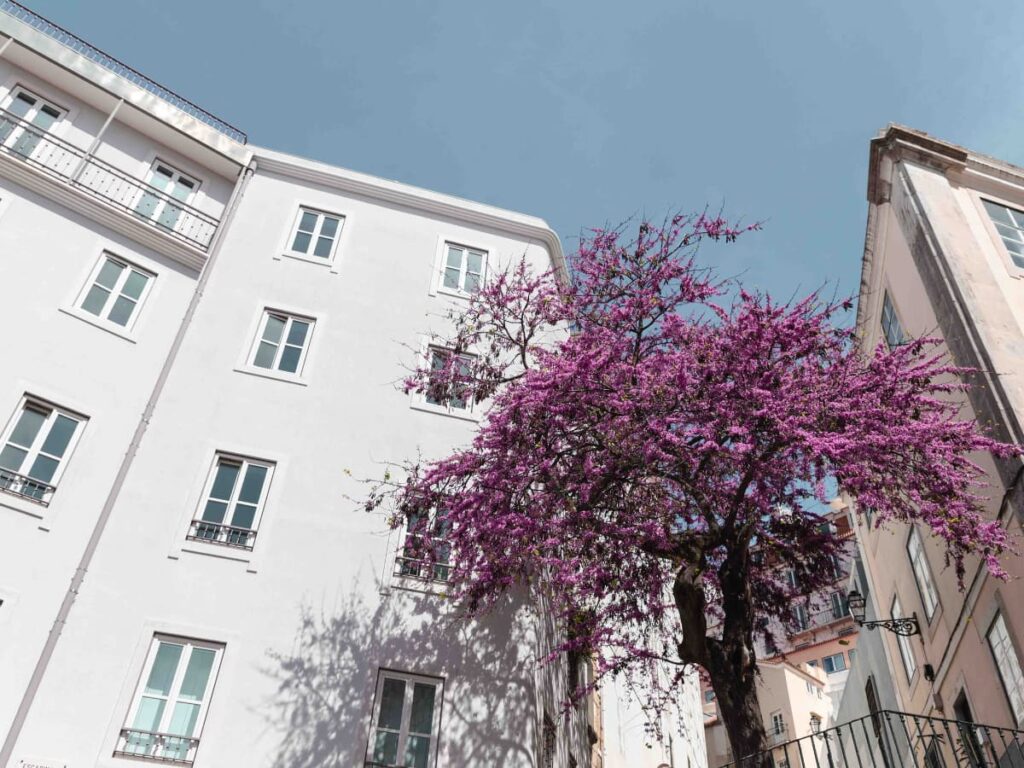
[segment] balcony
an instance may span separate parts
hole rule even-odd
[[[781,768],[785,766],[814,766],[834,768],[995,768],[1024,768],[1024,731],[1007,728],[886,710],[876,713],[801,738],[777,742],[769,735],[770,749],[729,763],[720,768]]]
[[[192,765],[200,739],[192,737],[124,728],[120,733],[113,755],[117,757],[126,757],[150,760],[161,763],[177,765]]]
[[[7,469],[0,468],[0,491],[16,496],[30,500],[46,508],[56,488],[52,485],[12,471]]]
[[[151,185],[141,181],[69,143],[52,135],[8,111],[0,109],[0,154],[13,159],[89,196],[145,225],[203,252],[208,250],[219,220],[192,207]]]
[[[788,741],[788,728],[785,722],[777,722],[769,729],[768,740],[771,745],[778,745]]]
[[[186,539],[204,542],[250,551],[253,549],[257,532],[251,529],[243,528],[196,519],[192,521]]]

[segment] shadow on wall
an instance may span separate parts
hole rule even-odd
[[[464,766],[506,768],[533,766],[538,727],[536,709],[536,625],[523,603],[510,604],[481,621],[464,622],[455,616],[452,605],[442,597],[395,589],[377,598],[378,590],[369,594],[356,583],[335,612],[303,605],[293,647],[290,651],[270,650],[264,672],[276,682],[276,694],[263,705],[263,713],[272,728],[280,733],[279,747],[272,765],[276,768],[326,768],[359,766],[365,759],[378,672],[381,668],[444,678],[439,764]]]

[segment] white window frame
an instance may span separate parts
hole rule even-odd
[[[270,307],[265,307],[260,318],[252,343],[246,358],[246,366],[256,372],[267,375],[290,378],[302,378],[316,325],[316,318]],[[260,347],[267,324],[271,316],[285,320],[285,327],[282,333],[281,341],[277,346],[272,367],[268,368],[257,365],[255,361]],[[287,344],[288,335],[295,321],[303,322],[309,325],[299,358],[295,373],[278,368],[285,346],[295,346]]]
[[[405,681],[405,686],[402,715],[396,754],[399,760],[403,760],[409,735],[423,735],[409,733],[413,692],[415,683],[428,684],[435,686],[434,709],[432,715],[431,743],[428,763],[433,766],[436,762],[441,735],[441,719],[444,697],[444,679],[423,675],[386,669],[379,669],[372,711],[365,759],[368,764],[373,764],[374,752],[384,685],[386,679],[395,679]]]
[[[884,288],[880,316],[880,324],[882,339],[890,350],[907,342],[908,337],[890,292]],[[898,342],[889,339],[890,332],[893,328],[898,329],[900,338]]]
[[[490,261],[490,249],[483,247],[469,245],[459,240],[442,238],[435,270],[435,280],[436,292],[463,298],[472,297],[475,293],[465,289],[467,273],[467,253],[473,252],[481,255],[481,270],[479,280],[479,289],[483,288],[487,283]],[[458,286],[454,288],[445,286],[444,281],[449,248],[461,249],[462,257],[460,264]]]
[[[438,522],[437,511],[432,508],[427,513],[427,522],[423,532],[412,533],[407,520],[403,528],[395,558],[394,576],[401,581],[407,579],[422,586],[427,585],[446,585],[453,567],[450,547],[447,562],[435,561],[430,567],[430,572],[424,575],[423,570],[427,568],[424,561],[406,557],[405,553],[411,536],[418,536],[436,542],[448,542],[446,533],[437,534]],[[443,575],[438,575],[438,569],[444,569]]]
[[[778,710],[771,713],[771,729],[770,734],[774,736],[780,736],[786,734],[786,723],[782,710]]]
[[[1020,277],[1024,270],[1024,253],[1016,254],[1011,248],[1007,240],[1024,246],[1024,229],[1018,222],[1024,223],[1024,211],[1019,204],[1011,204],[987,194],[976,197],[984,221],[993,237],[1005,264],[1010,272]],[[997,223],[989,209],[989,205],[1002,209],[1006,209],[1013,224],[1008,226],[1002,222]],[[1014,228],[1017,238],[1008,237],[1009,233],[1003,233],[1005,227]]]
[[[23,94],[35,100],[36,104],[28,111],[33,115],[19,118],[23,121],[31,124],[43,133],[56,136],[55,129],[67,118],[68,110],[49,99],[40,95],[32,89],[16,84],[10,89],[3,102],[3,110],[10,113],[10,108],[19,95]],[[13,147],[25,133],[25,129],[19,125],[13,128],[10,134],[2,140],[2,145],[8,150],[21,157],[32,157],[37,147],[33,147],[32,153],[25,155],[13,151]],[[32,122],[43,105],[58,113],[52,126],[44,131]]]
[[[122,752],[125,741],[125,731],[133,731],[132,726],[145,693],[145,688],[161,643],[180,645],[188,651],[180,657],[165,701],[176,703],[193,648],[212,650],[215,654],[203,700],[200,704],[193,735],[189,737],[179,737],[195,740],[196,744],[189,748],[184,760],[175,762],[191,764],[194,760],[216,684],[225,648],[223,643],[186,638],[162,633],[154,633],[145,661],[139,675],[115,750],[116,755],[145,760],[161,760],[160,756]],[[165,706],[161,719],[161,725],[166,726],[173,714],[174,706]],[[167,733],[162,727],[157,733]],[[150,693],[149,698],[157,698]]]
[[[822,658],[822,669],[829,675],[847,671],[848,668],[844,654],[840,652],[841,653],[833,654]],[[840,667],[836,667],[836,659],[839,659]],[[828,669],[830,664],[833,669]]]
[[[103,323],[119,333],[127,333],[133,330],[143,307],[151,291],[156,277],[155,273],[140,266],[109,251],[104,250],[91,271],[85,284],[75,300],[74,309],[91,322]],[[136,272],[146,277],[147,281],[138,299],[127,298],[135,302],[135,306],[126,325],[122,326],[109,319],[109,315],[127,280],[132,272]],[[109,294],[99,314],[94,314],[85,309],[83,304],[108,260],[121,265],[124,269],[112,288],[103,290],[109,290]]]
[[[1024,674],[1020,659],[1003,612],[999,611],[992,620],[986,633],[986,642],[992,654],[1009,707],[1018,727],[1024,726]]]
[[[27,393],[23,395],[0,436],[0,451],[7,445],[24,411],[31,408],[41,411],[48,411],[44,422],[35,436],[31,446],[14,444],[27,452],[18,471],[0,469],[0,473],[11,473],[27,480],[23,481],[15,480],[9,485],[0,486],[18,497],[47,507],[58,486],[88,420],[86,416],[55,404],[45,399]],[[59,415],[76,421],[76,427],[61,457],[42,452],[42,447]],[[58,461],[52,478],[48,481],[33,480],[23,470],[30,469],[39,454]],[[22,490],[34,484],[40,484],[52,490],[44,490],[41,496],[37,498],[12,489],[12,487]]]
[[[907,541],[906,548],[922,605],[928,624],[932,621],[940,604],[931,569],[924,550],[923,541],[916,526],[911,526],[910,534]]]
[[[912,682],[917,669],[916,660],[913,653],[913,649],[909,637],[902,635],[896,635],[896,641],[901,661],[905,672],[908,683]],[[894,595],[891,607],[891,617],[894,619],[904,618],[900,601],[898,595]]]
[[[291,224],[283,250],[284,255],[311,263],[333,266],[337,257],[339,246],[346,224],[347,217],[342,214],[330,211],[311,205],[300,203]],[[294,250],[294,244],[303,216],[307,212],[318,216],[314,231],[310,235],[310,253]],[[311,252],[315,249],[315,245],[323,230],[325,217],[333,218],[338,220],[338,227],[333,238],[329,255],[325,257],[316,256]]]
[[[450,399],[447,403],[430,403],[426,392],[412,392],[411,406],[417,409],[473,421],[477,421],[479,417],[479,404],[472,395],[466,398],[466,408],[457,408],[451,405]],[[452,354],[452,350],[439,344],[425,342],[422,348],[420,363],[425,367],[430,366],[435,352]],[[478,356],[469,352],[462,352],[459,357],[475,360]]]
[[[214,455],[199,502],[189,526],[186,538],[191,541],[249,551],[254,549],[268,498],[276,466],[275,462],[218,450]],[[203,521],[202,517],[212,492],[221,462],[238,464],[241,468],[228,500],[218,499],[214,501],[227,501],[226,519],[220,523]],[[264,467],[267,471],[253,518],[252,526],[247,529],[233,525],[233,519],[247,471],[250,466]],[[242,540],[238,540],[238,531],[249,531]]]
[[[184,208],[192,208],[201,187],[201,181],[189,173],[182,171],[179,167],[156,156],[151,162],[145,180],[145,186],[139,192],[131,206],[131,211],[145,220],[175,232],[181,217],[175,217],[174,226],[165,227],[159,223],[168,205],[174,205],[169,203],[163,198],[168,197],[180,204]],[[160,166],[171,172],[172,182],[176,184],[183,180],[187,181],[191,186],[191,190],[185,199],[180,200],[169,192],[158,188],[153,183],[154,179]],[[146,194],[153,195],[145,187],[154,187],[163,197],[157,197],[157,203],[152,212],[145,216],[138,208]]]

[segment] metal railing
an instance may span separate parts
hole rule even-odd
[[[411,578],[429,582],[448,582],[451,567],[448,563],[427,558],[413,557],[400,554],[396,558],[395,575],[407,578]]]
[[[114,756],[137,758],[178,765],[192,765],[200,739],[192,737],[124,728],[120,732],[116,748],[113,753]]]
[[[16,159],[71,186],[95,197],[107,204],[165,233],[204,251],[208,248],[220,220],[192,207],[148,184],[87,153],[83,150],[50,134],[10,112],[0,109],[0,152]]]
[[[196,519],[191,524],[186,539],[216,544],[246,550],[253,550],[257,531],[252,529],[238,527]]]
[[[33,501],[44,507],[48,506],[56,487],[52,485],[12,471],[7,469],[0,468],[0,491]]]
[[[50,37],[68,48],[152,93],[174,106],[230,138],[243,144],[247,142],[246,134],[234,126],[113,57],[51,21],[37,14],[14,0],[0,0],[0,10]]]
[[[722,768],[1024,768],[1024,731],[1014,729],[925,716],[888,710],[884,710],[822,731],[774,745],[770,749],[729,763]]]

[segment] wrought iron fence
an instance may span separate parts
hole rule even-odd
[[[720,768],[911,768],[1024,768],[1024,731],[1014,729],[886,710],[776,745],[764,752],[746,756]]]
[[[123,728],[120,733],[113,756],[137,758],[178,765],[192,765],[200,739],[194,737]]]
[[[91,195],[153,227],[202,250],[207,250],[219,223],[217,219],[194,208],[156,188],[88,154],[83,150],[50,134],[13,113],[0,109],[0,153],[12,157]]]
[[[241,130],[153,80],[49,20],[37,14],[14,0],[0,0],[0,10],[52,38],[61,44],[161,98],[186,113],[232,139],[243,144],[247,142],[247,135]]]
[[[53,485],[0,467],[0,491],[31,500],[45,507],[48,506],[53,493],[57,489]]]
[[[207,542],[245,550],[253,550],[257,531],[251,529],[238,527],[196,519],[192,521],[186,539]]]

